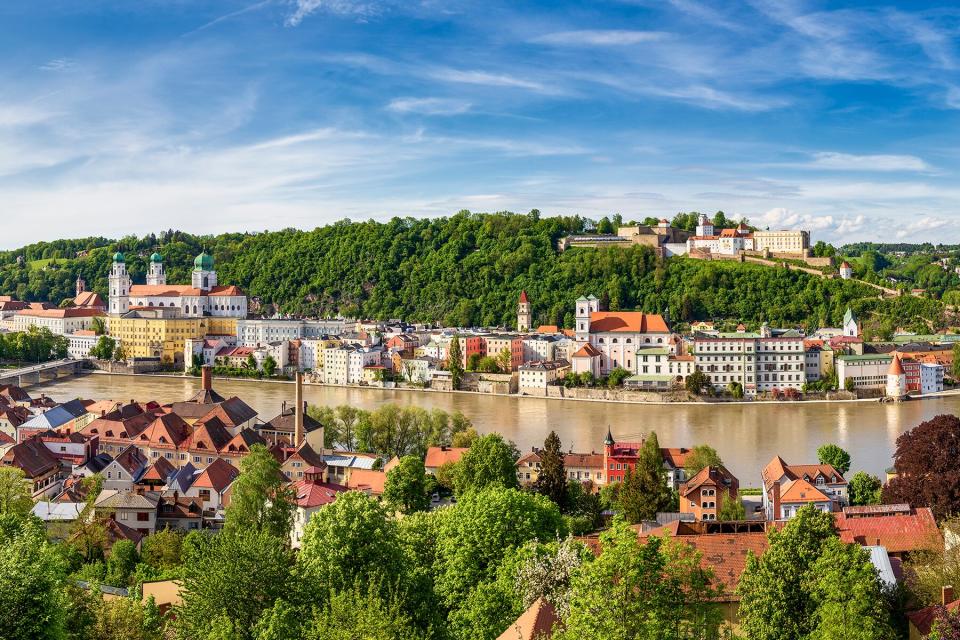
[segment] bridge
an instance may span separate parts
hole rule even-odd
[[[84,369],[85,360],[62,359],[64,360],[51,361],[17,369],[7,370],[0,369],[0,386],[11,384],[24,387],[80,373]]]

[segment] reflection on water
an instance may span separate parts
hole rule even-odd
[[[499,431],[524,450],[542,443],[549,430],[556,430],[566,448],[580,451],[601,450],[608,424],[618,440],[635,439],[655,429],[662,446],[690,446],[703,443],[713,446],[744,486],[758,486],[760,469],[777,453],[792,463],[815,461],[815,448],[831,441],[851,452],[853,471],[863,469],[880,476],[890,464],[897,436],[922,421],[942,413],[956,413],[960,405],[960,396],[894,404],[866,403],[810,403],[738,405],[643,405],[427,392],[309,386],[303,392],[308,403],[332,405],[348,404],[369,410],[389,402],[464,412],[481,432]],[[198,388],[199,379],[88,375],[29,389],[34,395],[43,392],[62,402],[76,397],[125,401],[154,399],[164,403],[187,398]],[[218,380],[213,384],[220,394],[240,396],[267,420],[278,414],[282,401],[293,401],[293,386],[288,384]]]

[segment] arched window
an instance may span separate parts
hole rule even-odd
[[[613,338],[612,340],[612,344],[618,344],[618,340],[617,338]]]

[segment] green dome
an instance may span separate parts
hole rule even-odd
[[[125,260],[123,253],[118,251],[113,256],[113,262],[116,262],[123,263]]]
[[[194,270],[210,271],[213,270],[214,262],[213,257],[203,251],[201,254],[197,256],[194,262]]]
[[[154,252],[150,257],[150,261],[155,263],[159,263],[162,262],[162,256],[158,253]]]

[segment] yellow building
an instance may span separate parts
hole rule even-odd
[[[160,358],[164,363],[182,364],[185,344],[187,339],[204,337],[208,335],[236,335],[236,319],[221,317],[182,317],[177,308],[142,308],[132,310],[120,316],[109,318],[109,334],[121,342],[126,358]]]

